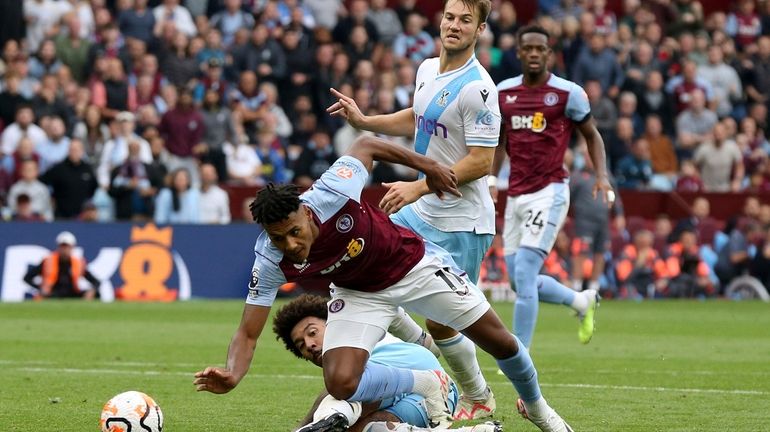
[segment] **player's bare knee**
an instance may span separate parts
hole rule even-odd
[[[430,333],[434,340],[442,340],[451,338],[458,334],[458,332],[451,328],[444,325],[428,319],[426,322],[426,327],[429,333]]]
[[[346,400],[353,396],[356,391],[361,378],[342,370],[338,370],[330,373],[324,372],[325,386],[330,395],[339,400]]]

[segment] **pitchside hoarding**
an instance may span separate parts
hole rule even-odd
[[[89,272],[101,281],[100,296],[104,302],[119,299],[134,301],[168,301],[195,298],[243,298],[247,295],[250,272],[254,260],[253,245],[261,229],[255,224],[236,224],[225,226],[201,225],[155,226],[156,225],[61,223],[0,223],[0,300],[7,302],[21,301],[31,298],[34,291],[23,279],[29,267],[39,264],[56,246],[55,238],[62,231],[71,231],[78,238],[75,253],[87,258]]]

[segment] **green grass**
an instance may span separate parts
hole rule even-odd
[[[96,431],[101,405],[113,395],[132,388],[152,395],[164,410],[167,431],[289,431],[304,414],[323,384],[318,368],[295,359],[276,342],[271,332],[263,334],[249,376],[229,395],[196,394],[192,385],[192,373],[206,365],[222,365],[230,338],[240,318],[242,302],[193,302],[166,304],[109,304],[66,302],[0,304],[0,431]],[[604,302],[598,313],[598,330],[591,344],[582,347],[576,339],[576,320],[563,308],[542,305],[532,352],[546,399],[579,431],[753,431],[770,429],[770,305],[752,302],[670,302]],[[480,352],[480,362],[497,396],[498,414],[507,431],[536,430],[515,414],[513,388],[496,373],[496,366],[489,356]],[[497,303],[496,308],[506,323],[510,322],[511,305]]]

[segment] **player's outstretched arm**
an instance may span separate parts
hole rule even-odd
[[[452,169],[431,159],[407,149],[375,137],[366,136],[356,139],[348,151],[348,155],[359,159],[371,173],[374,160],[406,165],[425,174],[428,188],[439,196],[448,193],[458,196],[462,196],[457,187],[457,178]]]
[[[600,193],[603,200],[610,206],[615,202],[615,193],[609,181],[606,165],[606,158],[604,142],[598,130],[592,117],[590,117],[578,125],[578,129],[585,139],[590,157],[595,169],[596,175],[596,181],[593,190],[594,198]]]
[[[226,367],[209,367],[195,374],[195,379],[193,383],[198,391],[207,391],[218,394],[226,393],[235,388],[248,371],[252,360],[257,341],[263,329],[269,315],[270,307],[250,305],[245,305],[241,322],[229,346]]]
[[[392,136],[403,136],[410,137],[414,136],[414,112],[412,108],[407,108],[394,113],[370,116],[364,115],[358,107],[354,99],[341,93],[338,90],[331,88],[330,93],[339,100],[325,110],[333,116],[342,116],[355,128],[381,134]]]

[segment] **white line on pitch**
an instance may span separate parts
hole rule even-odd
[[[769,391],[751,390],[742,390],[687,388],[653,387],[617,385],[605,385],[574,383],[540,383],[544,387],[582,388],[587,389],[644,391],[714,394],[749,395],[756,396],[770,395]],[[83,374],[141,375],[148,376],[157,376],[164,375],[192,377],[192,372],[173,371],[133,370],[99,369],[59,368],[37,367],[22,367],[14,369],[24,372],[78,373]],[[251,373],[246,376],[255,379],[285,379],[320,380],[322,375],[308,375],[298,374],[294,375],[276,374],[265,374]],[[506,381],[496,379],[491,381],[502,383]]]

